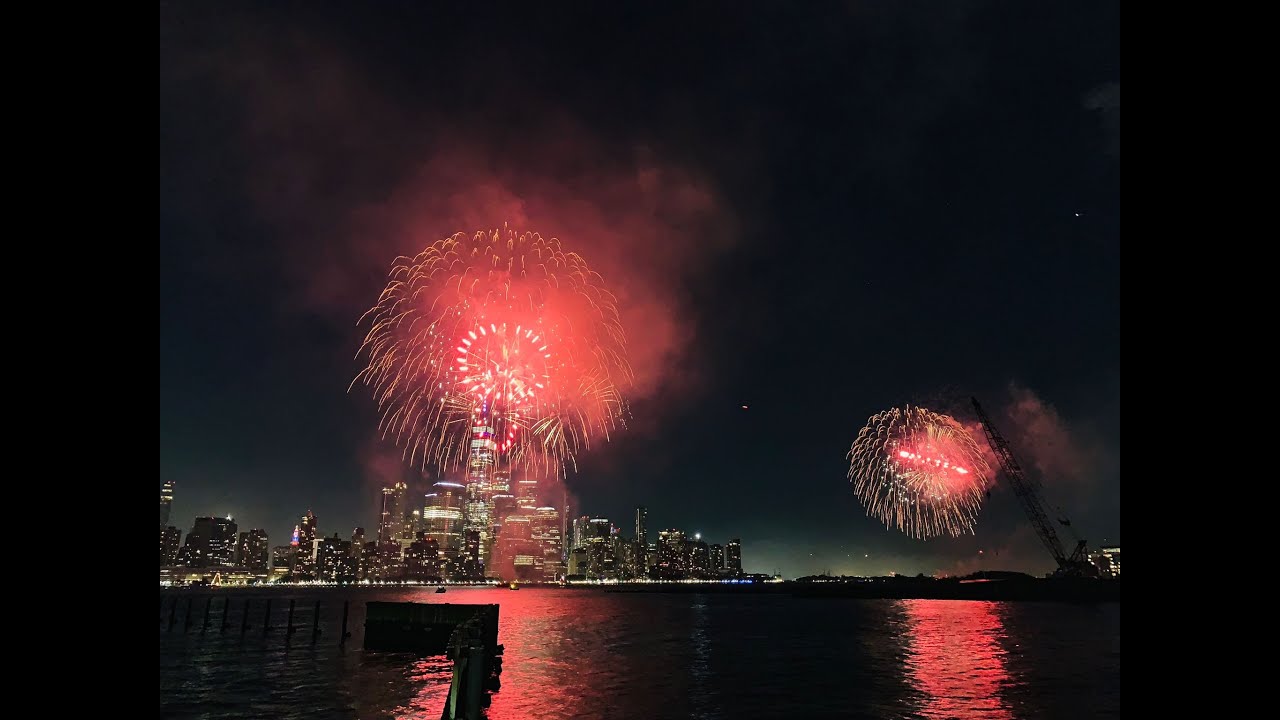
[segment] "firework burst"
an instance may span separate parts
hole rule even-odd
[[[623,398],[618,388],[633,379],[625,355],[625,338],[614,297],[579,254],[563,251],[559,240],[505,229],[454,235],[431,244],[414,258],[398,257],[379,300],[359,321],[370,325],[359,352],[368,362],[353,381],[370,387],[381,413],[380,429],[384,437],[393,437],[411,462],[454,468],[467,457],[475,428],[484,428],[505,465],[558,474],[597,438],[606,438],[623,420]]]
[[[918,407],[907,406],[872,416],[850,449],[849,477],[856,495],[866,507],[868,515],[919,539],[948,534],[955,536],[971,532],[991,477],[990,468],[974,438],[953,418]]]

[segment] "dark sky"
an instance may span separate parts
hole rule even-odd
[[[985,566],[1041,572],[1052,566],[1003,479],[981,513],[975,536],[916,542],[869,519],[849,488],[845,453],[870,414],[910,402],[949,412],[976,394],[1003,426],[1025,466],[1091,541],[1119,540],[1119,32],[1118,3],[710,3],[479,12],[427,3],[299,4],[163,3],[160,38],[160,475],[178,482],[173,521],[186,531],[197,514],[230,514],[283,544],[298,515],[313,508],[323,534],[374,526],[378,487],[402,474],[398,450],[377,438],[375,406],[362,388],[346,391],[359,368],[357,319],[375,300],[393,260],[454,232],[514,225],[559,238],[597,267],[618,293],[637,374],[631,428],[585,458],[567,483],[582,512],[606,515],[629,530],[633,505],[648,505],[651,528],[679,527],[716,541],[742,537],[746,569],[786,574],[962,571]]]

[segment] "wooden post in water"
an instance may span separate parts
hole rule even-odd
[[[202,634],[206,633],[209,623],[212,600],[212,595],[207,599],[202,626]]]
[[[348,624],[349,604],[349,600],[344,601],[340,645],[344,645],[346,640],[350,635],[347,629]]]
[[[484,643],[477,638],[470,638],[466,647],[468,655],[467,670],[465,716],[468,720],[480,718],[482,709],[481,705],[484,687],[485,653]]]
[[[168,626],[168,631],[172,631],[175,620],[176,610],[179,600],[178,596],[175,595],[172,600],[169,617]]]
[[[318,599],[315,604],[315,608],[313,616],[313,643],[320,633],[319,622],[321,603]]]
[[[247,630],[249,622],[249,615],[251,600],[246,598],[243,609],[241,631],[242,637]]]
[[[192,605],[193,603],[193,597],[189,597],[184,622],[184,633],[188,631],[190,626]]]
[[[291,636],[295,631],[293,624],[295,604],[296,600],[291,598],[289,608],[287,630],[287,636]]]
[[[270,630],[271,607],[272,601],[269,597],[266,602],[266,607],[264,615],[264,627],[263,631],[264,635],[268,634]]]
[[[225,633],[229,611],[230,600],[230,596],[228,595],[224,602],[224,606],[222,614],[220,631]]]

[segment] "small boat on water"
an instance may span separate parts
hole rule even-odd
[[[440,593],[444,593],[446,592],[446,588],[442,586],[436,588],[435,593],[439,594]]]
[[[518,583],[514,581],[513,581],[508,584],[508,588],[511,590],[518,590],[520,589]]]

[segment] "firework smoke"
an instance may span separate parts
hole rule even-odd
[[[854,492],[867,509],[867,514],[918,539],[948,534],[955,536],[971,532],[984,495],[990,485],[991,471],[980,447],[969,432],[951,417],[910,405],[873,415],[859,434],[848,455],[851,462],[848,476],[853,483]]]
[[[360,319],[371,324],[360,349],[368,364],[354,379],[370,387],[381,411],[380,432],[400,445],[411,464],[437,463],[441,468],[455,467],[467,457],[474,426],[489,427],[503,465],[534,471],[541,475],[557,475],[597,438],[606,438],[623,420],[624,402],[618,387],[631,383],[623,330],[613,296],[580,255],[562,250],[559,240],[505,228],[468,235],[460,233],[433,243],[414,258],[398,257],[377,304]]]

